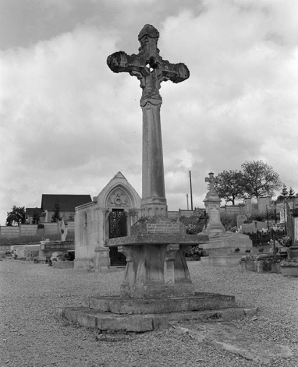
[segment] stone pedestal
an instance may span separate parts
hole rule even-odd
[[[184,225],[180,222],[163,217],[156,217],[154,218],[143,218],[134,225],[131,230],[132,235],[127,237],[114,238],[106,241],[106,245],[110,247],[117,246],[119,251],[123,253],[126,257],[127,262],[125,274],[123,282],[121,286],[121,297],[146,298],[160,298],[176,296],[184,297],[194,294],[194,289],[190,277],[189,272],[184,253],[192,245],[196,245],[208,241],[208,237],[205,235],[196,236],[186,235]]]
[[[206,195],[204,202],[206,208],[206,212],[208,216],[208,222],[205,231],[209,236],[225,233],[225,229],[221,222],[220,217],[220,206],[221,200],[215,190],[214,185],[217,181],[214,177],[214,173],[210,172],[208,178],[205,178],[205,182],[209,182],[209,190]]]

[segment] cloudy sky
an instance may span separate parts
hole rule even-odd
[[[190,70],[190,79],[179,84],[163,83],[160,92],[163,98],[161,113],[166,189],[169,210],[186,209],[186,195],[189,191],[188,170],[192,172],[194,206],[201,207],[207,189],[204,179],[211,170],[217,174],[224,170],[237,169],[246,161],[263,160],[273,167],[285,184],[298,191],[298,0],[29,0],[0,0],[0,224],[5,225],[6,213],[13,206],[40,207],[41,194],[88,194],[95,197],[111,178],[120,170],[141,196],[141,157],[142,113],[139,104],[141,93],[138,80],[125,73],[115,74],[106,65],[107,56],[116,51],[122,50],[129,54],[138,52],[138,33],[145,24],[153,24],[160,32],[159,47],[161,56],[173,63],[184,62]]]

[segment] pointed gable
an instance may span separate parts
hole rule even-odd
[[[139,208],[141,204],[141,199],[136,191],[130,184],[121,172],[118,172],[109,182],[99,194],[96,199],[97,203],[100,207],[114,207],[123,206],[123,207],[127,206],[132,207]]]

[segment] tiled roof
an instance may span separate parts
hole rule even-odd
[[[75,211],[75,207],[88,203],[92,201],[90,195],[74,195],[54,194],[42,194],[41,207],[42,210],[46,210],[53,211],[56,203],[58,202],[59,204],[59,210],[62,211]]]
[[[35,208],[26,208],[26,215],[29,216],[33,216],[34,212],[38,215],[40,215],[42,211],[41,208],[37,208],[37,207]]]

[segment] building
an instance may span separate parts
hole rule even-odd
[[[41,203],[41,208],[26,208],[27,222],[29,224],[34,224],[46,222],[47,223],[52,221],[52,216],[54,213],[55,209],[59,208],[59,213],[60,217],[64,217],[66,221],[69,220],[74,221],[75,211],[75,207],[88,203],[92,202],[90,195],[79,195],[57,194],[42,194]],[[35,220],[38,218],[38,221]]]
[[[37,208],[38,207],[34,208],[26,208],[27,225],[28,224],[38,224],[38,223],[40,219],[40,215],[41,217],[42,212],[41,208]]]
[[[51,222],[52,216],[54,214],[55,208],[59,208],[59,212],[60,216],[65,218],[67,220],[74,220],[75,212],[75,207],[88,203],[92,201],[90,195],[78,195],[56,194],[42,194],[41,205],[42,214],[41,217],[41,222]]]
[[[140,217],[141,198],[133,187],[128,182],[121,172],[118,172],[103,189],[93,201],[76,207],[75,224],[75,268],[88,269],[92,269],[99,271],[107,269],[111,266],[125,265],[126,261],[125,256],[115,248],[109,248],[105,247],[105,240],[111,238],[130,235],[130,228]]]

